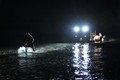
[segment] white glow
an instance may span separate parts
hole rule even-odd
[[[82,68],[87,69],[88,69],[88,65],[90,61],[89,54],[88,55],[89,49],[89,45],[88,44],[84,44],[83,47],[82,55],[83,54],[82,56],[84,59],[82,62],[83,65]]]
[[[27,52],[34,52],[32,48],[28,47],[27,50]]]
[[[26,49],[25,46],[20,46],[17,51],[17,52],[19,55],[17,56],[22,57],[26,57],[26,54],[27,54],[27,57],[32,57],[33,55],[33,53],[36,54],[41,53],[45,53],[53,51],[63,50],[67,48],[66,47],[70,46],[72,44],[66,43],[67,44],[63,43],[57,43],[53,44],[47,44],[43,46],[36,47],[34,52],[33,51],[32,48],[28,47],[27,48],[27,53],[26,53]]]
[[[22,53],[26,52],[26,47],[22,46],[23,47],[19,47],[18,52],[18,53]],[[27,47],[27,52],[34,52],[31,47]]]
[[[79,43],[75,43],[77,44],[73,45],[73,49],[72,47],[74,55],[73,62],[74,62],[73,66],[77,68],[81,67],[80,66],[79,64],[80,62],[80,55],[79,57],[80,53],[80,49],[79,48],[80,44]],[[76,71],[75,74],[77,73]]]
[[[73,72],[77,75],[80,75],[80,70],[75,70],[75,72]]]
[[[77,27],[74,27],[74,30],[76,33],[80,31],[80,30],[79,26],[75,26]]]
[[[27,47],[27,53],[26,51],[26,47],[22,46],[18,48],[17,53],[18,51],[18,56],[21,57],[29,57],[29,58],[33,57],[33,53],[37,53],[38,51],[39,50],[32,51],[34,50],[30,47]]]
[[[91,58],[90,60],[89,49],[89,44],[81,44],[75,43],[77,44],[73,45],[73,49],[72,47],[74,55],[72,56],[74,57],[73,60],[74,64],[73,62],[73,66],[75,69],[74,74],[78,76],[80,75],[84,77],[85,80],[89,80],[90,79],[91,80],[91,76],[89,68],[90,66]],[[79,76],[78,78],[80,78]],[[75,78],[76,80],[76,77]]]
[[[83,32],[88,32],[89,29],[88,26],[83,26],[82,29]]]
[[[22,53],[25,52],[25,47],[21,46],[23,47],[21,47],[18,49],[18,53]]]

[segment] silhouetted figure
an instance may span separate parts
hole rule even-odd
[[[34,51],[35,51],[34,40],[33,36],[28,32],[27,38],[27,42],[25,43],[26,51],[27,53],[27,47],[31,47],[33,50]]]

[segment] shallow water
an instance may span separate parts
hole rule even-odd
[[[24,52],[22,53],[18,53],[15,50],[9,50],[14,52],[15,53],[16,52],[17,54],[18,55],[14,55],[2,56],[0,58],[0,80],[119,80],[120,72],[119,73],[120,69],[119,62],[120,61],[119,46],[98,46],[92,45],[88,43],[83,44],[77,43],[59,43],[61,44],[56,43],[58,44],[53,44],[40,47],[37,48],[37,52],[33,54],[34,53],[27,53],[27,55],[26,56]],[[8,50],[1,51],[7,54],[8,52]],[[44,47],[44,51],[43,49]]]

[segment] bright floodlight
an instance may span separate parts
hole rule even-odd
[[[80,31],[80,29],[77,25],[75,28],[74,26],[74,30],[76,33]]]
[[[82,29],[83,32],[87,32],[89,30],[88,26],[83,26]]]

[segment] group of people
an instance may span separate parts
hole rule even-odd
[[[97,36],[96,32],[94,32],[90,34],[90,41],[94,41],[95,43],[99,43],[104,41],[105,36],[103,36],[100,32]]]

